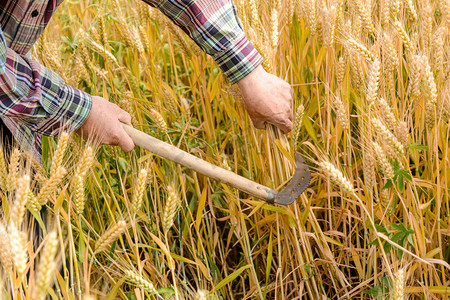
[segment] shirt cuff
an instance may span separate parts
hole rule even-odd
[[[222,51],[214,55],[214,59],[219,66],[233,85],[249,74],[261,64],[263,60],[262,56],[258,52],[245,36],[243,36],[232,44],[231,48],[227,49],[226,51]]]
[[[77,130],[86,120],[92,108],[92,98],[89,94],[65,84],[58,90],[58,98],[60,102],[58,106],[53,108],[50,115],[41,122],[35,131],[42,134],[50,136],[55,136],[59,134],[63,131],[72,132]]]

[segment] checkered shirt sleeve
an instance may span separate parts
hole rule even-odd
[[[239,81],[254,70],[262,61],[262,57],[245,36],[242,28],[239,22],[232,0],[164,0],[160,1],[148,0],[143,0],[147,3],[158,8],[196,42],[207,54],[211,55],[230,81],[233,84]]]

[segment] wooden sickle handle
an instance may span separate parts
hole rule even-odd
[[[212,164],[190,154],[171,145],[142,132],[127,125],[123,124],[124,129],[136,145],[152,152],[159,156],[180,164],[201,174],[238,189],[256,197],[264,200],[268,202],[273,203],[278,192],[274,190],[243,177],[232,172]]]

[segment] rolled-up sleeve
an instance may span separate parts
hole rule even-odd
[[[15,119],[24,124],[32,130],[38,133],[51,136],[58,135],[61,130],[74,131],[82,125],[89,115],[92,105],[91,96],[67,85],[59,75],[43,66],[37,62],[17,53],[8,47],[3,33],[0,28],[0,115]]]
[[[239,81],[253,71],[262,61],[262,57],[245,36],[242,28],[239,22],[232,0],[213,0],[209,1],[203,0],[163,0],[159,1],[147,0],[143,1],[158,8],[196,42],[203,51],[212,56],[224,73],[233,84]]]

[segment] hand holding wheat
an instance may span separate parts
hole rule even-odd
[[[292,99],[293,99],[291,86],[286,82],[276,76],[266,72],[261,65],[238,83],[248,113],[252,120],[253,124],[256,128],[263,129],[266,122],[274,125],[281,129],[284,133],[291,131],[293,126]]]

